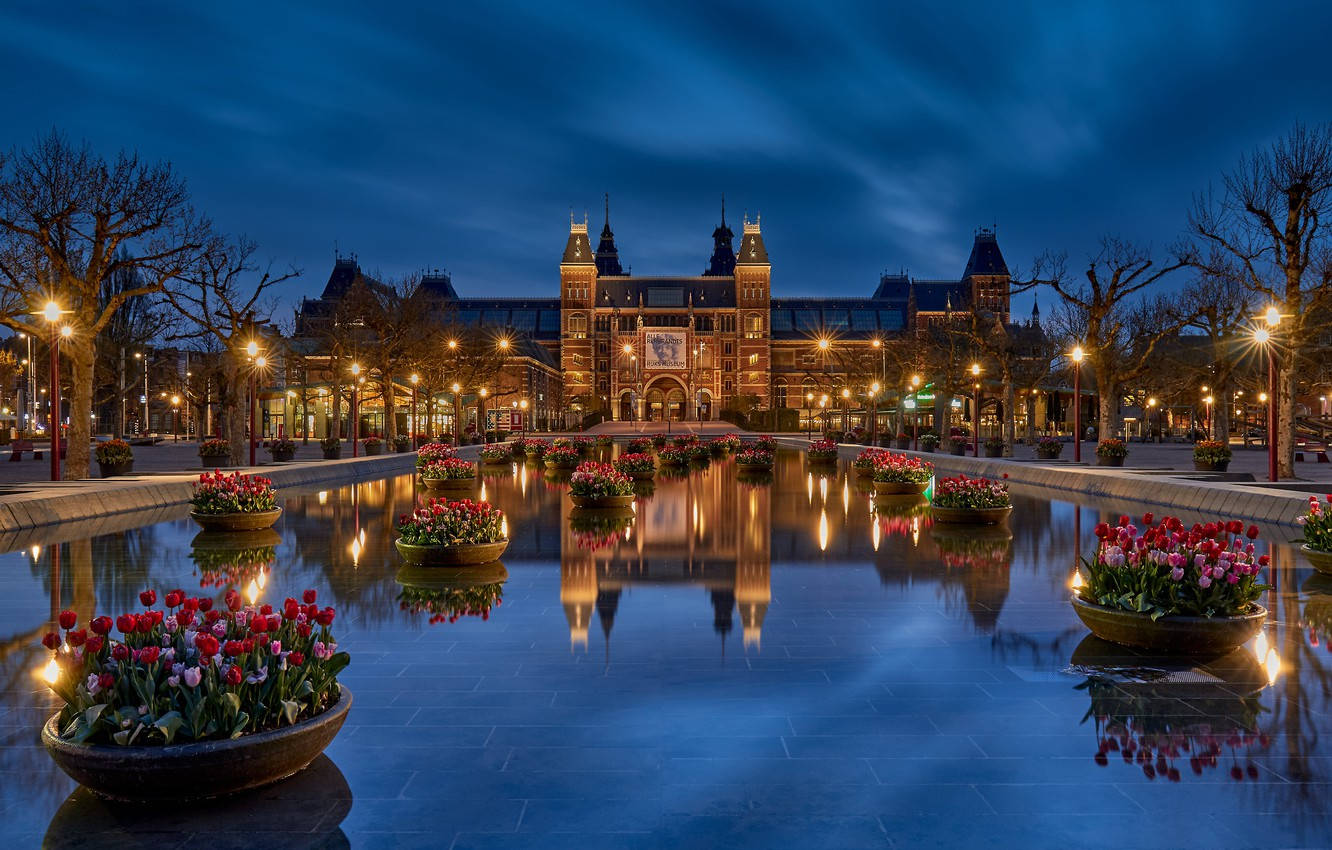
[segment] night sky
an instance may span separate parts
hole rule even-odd
[[[283,294],[289,302],[323,288],[337,247],[358,254],[363,267],[392,277],[428,267],[448,268],[460,293],[554,296],[571,207],[599,231],[605,190],[622,259],[637,274],[699,274],[706,264],[723,192],[733,230],[744,212],[761,214],[777,294],[868,294],[883,268],[928,278],[959,277],[976,227],[996,225],[1009,264],[1020,269],[1045,249],[1068,250],[1076,266],[1108,231],[1165,246],[1181,235],[1188,203],[1243,152],[1287,130],[1293,121],[1332,118],[1324,61],[1332,12],[1309,3],[1204,3],[779,4],[679,3],[628,10],[615,3],[294,4],[267,2],[116,4],[6,4],[0,15],[0,78],[5,100],[0,146],[24,145],[54,125],[108,153],[122,146],[171,161],[188,178],[196,203],[223,228],[258,239],[264,256],[305,271]]]

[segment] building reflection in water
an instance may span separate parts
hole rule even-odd
[[[759,651],[764,618],[770,601],[770,489],[738,486],[731,466],[723,461],[675,480],[659,480],[651,499],[639,499],[631,523],[619,534],[601,537],[595,545],[589,545],[587,527],[566,500],[561,500],[561,600],[569,626],[571,648],[586,651],[594,615],[599,622],[608,648],[622,593],[636,585],[693,585],[705,591],[713,609],[713,627],[724,643],[739,615],[744,648]]]

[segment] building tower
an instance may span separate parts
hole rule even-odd
[[[560,267],[562,335],[560,349],[561,367],[564,377],[564,393],[566,399],[581,400],[584,412],[596,407],[592,332],[593,312],[598,270],[588,236],[587,221],[576,223],[571,218],[570,229]]]
[[[737,313],[737,367],[739,374],[737,393],[757,396],[759,409],[769,408],[770,390],[770,353],[769,336],[771,267],[762,236],[759,218],[751,223],[746,217],[742,223],[743,233],[734,270],[735,277]]]
[[[718,227],[713,231],[714,248],[708,268],[703,272],[704,276],[731,276],[734,272],[736,264],[736,259],[733,248],[734,235],[725,222],[725,205],[723,196],[721,211],[721,221]]]
[[[624,274],[622,267],[618,258],[618,252],[614,240],[614,235],[609,222],[609,197],[607,192],[605,196],[605,221],[595,256],[595,262],[600,276],[619,276]]]
[[[980,228],[975,235],[973,247],[962,277],[962,283],[977,310],[993,313],[1004,324],[1010,323],[1010,273],[998,245],[995,230]]]

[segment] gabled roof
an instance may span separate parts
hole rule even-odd
[[[932,312],[958,311],[968,309],[970,297],[970,288],[960,281],[936,280],[913,280],[911,284],[915,299],[917,311]]]
[[[989,276],[1008,276],[1010,273],[997,243],[997,238],[994,231],[982,228],[976,234],[970,256],[963,274],[963,279],[974,275]]]
[[[735,261],[740,265],[751,264],[768,264],[769,260],[761,233],[757,222],[753,223],[745,222],[743,226],[743,233],[739,250]]]
[[[450,275],[446,272],[435,271],[423,275],[420,281],[420,288],[428,294],[438,298],[449,300],[458,299],[458,294],[452,285]]]
[[[880,278],[880,282],[872,297],[876,299],[906,300],[909,296],[910,280],[906,274],[883,274]]]
[[[572,224],[561,263],[569,265],[592,265],[595,261],[595,255],[589,241],[586,222],[582,224]]]

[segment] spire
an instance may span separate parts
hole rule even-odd
[[[614,240],[614,235],[609,222],[609,196],[607,192],[604,197],[605,207],[605,221],[596,253],[595,260],[599,275],[623,276],[624,272],[618,258],[618,252]]]
[[[592,265],[595,260],[587,233],[587,226],[586,221],[580,224],[575,222],[571,211],[570,231],[561,262],[562,265]]]
[[[718,227],[713,231],[714,248],[708,267],[704,272],[704,276],[733,276],[736,262],[733,246],[734,234],[726,224],[725,217],[725,202],[723,194],[721,208],[721,221]]]
[[[761,233],[761,217],[756,217],[755,221],[749,222],[746,216],[742,223],[743,234],[738,255],[736,262],[740,264],[755,265],[769,264],[769,260]]]

